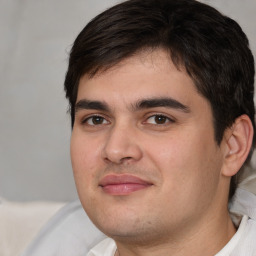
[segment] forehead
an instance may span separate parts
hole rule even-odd
[[[110,68],[104,71],[100,71],[92,77],[87,74],[81,77],[79,84],[77,102],[83,97],[104,97],[103,92],[113,97],[117,95],[127,99],[131,96],[135,99],[144,95],[144,97],[161,96],[165,96],[170,93],[174,97],[179,97],[178,94],[183,94],[183,97],[188,97],[193,91],[193,94],[198,94],[194,83],[190,76],[186,72],[184,67],[177,68],[172,61],[170,55],[165,51],[161,49],[156,50],[150,50],[144,51],[124,60]]]

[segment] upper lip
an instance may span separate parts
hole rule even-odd
[[[100,181],[99,185],[103,187],[109,185],[126,184],[137,184],[148,185],[152,185],[152,183],[136,176],[128,174],[110,174],[105,176],[100,180]]]

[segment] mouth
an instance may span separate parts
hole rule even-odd
[[[113,175],[108,175],[103,178],[100,182],[99,185],[105,193],[112,195],[128,195],[134,192],[148,188],[153,185],[153,184],[138,177],[132,175],[126,174],[117,175],[111,174]]]

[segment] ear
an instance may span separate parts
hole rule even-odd
[[[252,145],[253,135],[253,127],[250,118],[246,115],[242,115],[236,119],[232,127],[227,129],[224,134],[224,141],[226,150],[225,151],[225,156],[224,162],[222,168],[222,174],[225,176],[230,177],[236,174],[240,169],[247,158],[250,151]]]

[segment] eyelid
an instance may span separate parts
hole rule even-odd
[[[98,117],[102,118],[108,122],[106,123],[110,123],[110,122],[106,116],[103,116],[105,115],[94,113],[96,114],[91,114],[87,115],[81,119],[81,124],[83,125],[87,123],[89,119],[93,118],[94,117]],[[92,126],[94,125],[90,125],[89,124],[87,125]]]
[[[169,123],[173,123],[176,122],[175,118],[171,117],[169,117],[171,116],[163,113],[151,113],[146,116],[146,121],[143,123],[147,123],[147,121],[149,119],[153,117],[160,116],[165,118],[169,121],[166,123],[162,124],[151,124],[153,125],[163,125],[161,126],[166,125]],[[149,124],[150,124],[152,123],[148,123]]]

